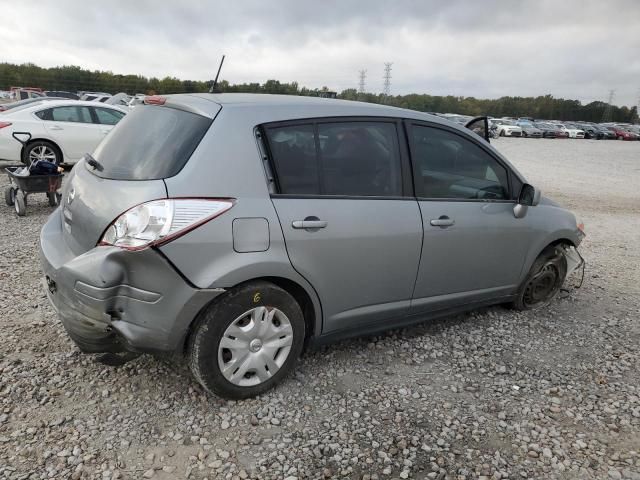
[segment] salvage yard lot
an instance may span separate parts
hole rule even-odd
[[[10,207],[0,207],[0,375],[0,478],[210,478],[484,478],[640,479],[640,268],[640,145],[635,142],[501,138],[492,141],[544,194],[572,209],[585,224],[588,236],[580,249],[588,263],[582,289],[565,292],[548,307],[538,312],[519,313],[498,306],[374,337],[345,341],[306,353],[294,376],[263,396],[242,402],[224,401],[206,395],[179,361],[144,356],[120,368],[106,367],[79,353],[65,333],[41,290],[37,246],[38,231],[51,210],[43,194],[30,197],[26,217],[18,218]]]

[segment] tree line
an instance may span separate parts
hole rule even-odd
[[[532,97],[503,97],[496,99],[481,99],[459,96],[435,96],[426,94],[388,95],[370,93],[360,93],[355,89],[347,89],[337,94],[338,98],[384,104],[426,112],[452,113],[475,116],[486,115],[497,117],[520,117],[524,116],[545,119],[576,120],[600,122],[609,105],[605,102],[595,101],[584,105],[577,100],[555,98],[551,95]],[[129,94],[141,93],[150,94],[192,93],[207,92],[212,85],[211,81],[180,80],[174,77],[162,78],[115,74],[108,71],[92,71],[75,66],[44,68],[30,63],[22,64],[0,63],[0,90],[7,90],[12,86],[39,87],[45,90],[80,91],[96,91],[112,93],[125,92]],[[327,87],[312,89],[302,87],[296,82],[287,83],[274,80],[258,83],[231,84],[223,79],[217,86],[219,92],[236,92],[319,96],[329,91]],[[610,121],[634,123],[638,121],[637,107],[611,105],[609,115]]]

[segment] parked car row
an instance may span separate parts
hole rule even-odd
[[[104,92],[99,92],[79,91],[75,93],[67,91],[56,91],[48,90],[44,91],[38,88],[30,87],[12,87],[11,91],[0,91],[0,112],[10,108],[10,106],[20,101],[30,100],[34,101],[39,99],[50,98],[90,101],[123,106],[132,107],[141,104],[146,95],[140,93],[133,95],[129,95],[123,92],[112,95],[112,94]]]
[[[536,120],[530,117],[512,118],[490,118],[490,127],[495,131],[497,136],[506,137],[551,138],[593,139],[600,140],[607,139],[630,140],[640,140],[640,125],[605,123],[597,123],[577,121],[569,122],[563,122],[555,120]],[[474,117],[452,114],[436,114],[462,126]]]

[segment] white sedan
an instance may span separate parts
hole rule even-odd
[[[499,135],[499,136],[522,137],[522,128],[514,123],[515,122],[505,119],[492,119],[492,123],[496,125],[496,129]]]
[[[109,132],[127,113],[126,107],[98,104],[92,102],[69,100],[39,102],[22,107],[17,107],[0,114],[0,159],[25,163],[29,164],[36,160],[48,160],[59,164],[63,163],[70,164],[77,162],[87,153],[91,153]],[[15,137],[27,142],[24,147]]]
[[[579,138],[583,139],[585,137],[585,133],[583,130],[575,128],[561,124],[556,124],[560,129],[566,133],[567,133],[569,138]]]

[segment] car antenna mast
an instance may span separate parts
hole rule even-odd
[[[223,55],[221,59],[217,73],[212,85],[209,91],[209,93],[221,93],[217,90],[217,86],[219,75],[225,59],[225,55]]]

